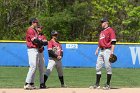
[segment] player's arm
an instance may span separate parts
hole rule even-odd
[[[36,38],[35,35],[34,31],[32,29],[28,29],[27,33],[26,34],[28,38],[32,41]]]
[[[116,43],[116,37],[115,32],[112,28],[111,33],[111,38],[110,36],[111,40],[111,54],[115,53],[114,52],[115,47]]]
[[[27,34],[29,38],[30,38],[32,43],[39,46],[40,48],[42,45],[42,41],[38,39],[35,35],[35,33],[33,29],[28,29]]]
[[[37,45],[39,49],[40,48],[43,46],[44,42],[43,41],[38,39],[39,38],[34,38],[32,42],[32,43]]]
[[[57,58],[58,56],[59,55],[55,54],[53,50],[48,50],[49,57]]]
[[[100,46],[98,46],[95,52],[95,55],[98,55],[98,52],[100,48],[98,47]]]
[[[45,46],[48,45],[48,41],[46,40],[42,40],[42,44]]]
[[[63,51],[61,51],[61,55],[59,56],[63,57]]]
[[[55,53],[53,50],[48,50],[49,56],[49,57],[56,58],[60,60],[60,59],[63,57],[56,54]]]
[[[61,57],[63,57],[63,49],[62,49],[62,46],[60,45],[60,48],[61,48],[61,54],[60,54]],[[60,44],[60,43],[59,43]]]
[[[116,46],[116,41],[112,41],[111,44],[112,44],[111,47],[111,54],[114,54],[115,44]]]
[[[45,46],[48,45],[48,42],[45,36],[44,35],[43,41],[42,39],[43,42],[44,47]]]
[[[48,53],[49,57],[56,58],[59,56],[56,54],[55,53],[52,49],[53,47],[51,42],[49,40],[48,45]]]
[[[32,42],[35,44],[40,45],[44,44],[43,43],[43,41],[38,39],[39,38],[34,38]]]

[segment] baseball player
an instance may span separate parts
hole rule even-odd
[[[114,53],[114,50],[116,42],[116,37],[115,32],[110,26],[109,28],[109,24],[107,23],[109,23],[107,18],[103,18],[101,21],[101,25],[103,29],[100,33],[99,39],[98,46],[96,50],[95,54],[98,55],[97,61],[96,66],[96,81],[95,85],[89,87],[92,88],[96,89],[100,88],[100,83],[99,85],[101,76],[101,70],[103,66],[104,63],[105,65],[105,66],[107,73],[107,80],[105,86],[104,85],[103,89],[110,89],[110,84],[112,73],[111,62],[110,64],[109,59],[110,55]],[[100,49],[100,53],[98,54],[98,52]]]
[[[30,26],[27,30],[26,33],[26,39],[27,49],[29,64],[30,68],[29,66],[29,71],[28,71],[24,87],[24,89],[35,89],[36,87],[34,86],[34,82],[35,74],[39,60],[39,50],[42,46],[42,41],[38,39],[38,31],[37,33],[36,28],[38,25],[38,20],[35,18],[31,18],[29,22]],[[43,82],[42,80],[41,82]]]
[[[46,73],[44,76],[44,82],[45,84],[47,80],[54,67],[56,67],[57,73],[58,71],[58,75],[61,85],[61,87],[66,87],[64,83],[63,74],[62,68],[62,64],[61,60],[63,56],[63,52],[61,44],[57,41],[58,33],[57,31],[52,31],[51,34],[51,39],[48,43],[48,51],[49,59],[47,68]]]
[[[38,49],[39,54],[38,55],[39,57],[38,61],[39,59],[38,65],[40,76],[40,88],[46,88],[46,87],[44,83],[44,66],[45,68],[44,61],[45,63],[44,59],[44,55],[43,50],[44,52],[44,45],[45,47],[48,43],[48,42],[45,36],[42,32],[43,26],[37,26],[37,29],[36,27],[38,34],[38,39],[44,42],[42,46]]]

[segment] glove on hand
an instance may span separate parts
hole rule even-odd
[[[117,61],[117,56],[115,54],[111,54],[109,58],[110,63],[113,63]]]
[[[44,51],[44,47],[42,47],[38,49],[39,53],[42,53]]]

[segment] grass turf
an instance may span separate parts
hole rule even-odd
[[[94,84],[95,80],[95,68],[64,68],[64,76],[65,82],[68,87],[77,87],[84,88],[88,87],[93,84]],[[25,84],[25,79],[28,71],[28,67],[0,67],[0,88],[23,88],[24,82]],[[140,87],[140,69],[127,69],[113,68],[113,74],[111,82],[111,86],[115,88],[128,87]],[[60,83],[58,78],[56,70],[54,69],[45,85],[49,86],[47,87],[60,87]],[[104,68],[102,71],[102,76],[100,85],[103,86],[105,84],[106,80],[106,71]],[[35,85],[38,86],[39,86],[39,75],[38,71],[36,72]]]

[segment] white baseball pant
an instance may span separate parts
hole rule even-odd
[[[51,58],[50,56],[48,63],[46,74],[48,77],[52,71],[55,66],[57,71],[58,72],[58,76],[63,76],[62,64],[61,60],[57,60],[56,58]]]
[[[100,50],[100,52],[97,59],[96,68],[96,74],[101,74],[101,70],[103,66],[104,63],[107,73],[108,74],[112,74],[112,69],[110,61],[109,63],[109,59],[111,52],[111,50],[109,49],[103,49],[105,50]]]
[[[37,67],[38,66],[40,74],[40,83],[43,83],[44,81],[44,57],[43,53],[38,53],[38,49],[36,48],[28,48],[27,53],[28,51],[28,56],[29,64],[30,68],[29,66],[29,71],[28,71],[26,79],[26,83],[34,83],[35,75],[35,74]]]

